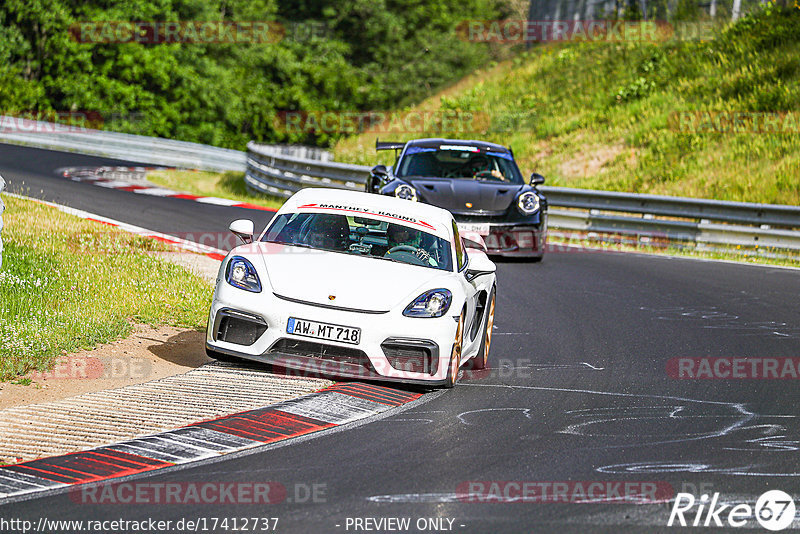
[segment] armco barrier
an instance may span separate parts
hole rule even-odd
[[[617,234],[674,241],[693,242],[699,245],[728,245],[800,251],[800,206],[761,204],[641,194],[541,186],[541,191],[546,195],[550,206],[549,223],[551,227],[584,233]],[[251,190],[285,198],[305,187],[328,187],[363,191],[371,167],[305,159],[281,154],[255,143],[248,143],[246,185]]]
[[[320,161],[279,153],[271,146],[260,145],[250,142],[247,147],[247,167],[245,177],[246,186],[256,192],[287,198],[300,189],[307,187],[329,187],[341,189],[363,190],[369,173],[369,167],[325,161]]]
[[[0,142],[54,150],[104,156],[146,164],[215,171],[245,171],[246,152],[189,142],[75,127],[28,119],[0,115]],[[314,160],[326,161],[332,159],[329,152],[319,148],[289,145],[264,145],[263,150],[287,156],[294,156]]]

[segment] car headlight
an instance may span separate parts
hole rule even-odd
[[[403,200],[418,201],[417,193],[415,189],[409,185],[405,184],[400,184],[394,191],[394,195],[398,198],[405,199]]]
[[[239,256],[234,256],[229,262],[226,269],[226,279],[229,284],[235,287],[245,290],[258,293],[262,290],[261,284],[259,278],[255,269],[251,262],[244,258]]]
[[[427,291],[418,297],[405,308],[403,315],[410,317],[440,317],[446,314],[452,302],[452,294],[449,290],[441,288]]]
[[[536,212],[540,207],[540,198],[534,193],[529,191],[523,193],[518,197],[517,206],[520,212],[524,215],[530,215]]]

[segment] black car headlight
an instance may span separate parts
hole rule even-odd
[[[452,301],[452,293],[448,290],[443,288],[439,289],[430,290],[420,295],[405,308],[403,315],[409,317],[425,317],[429,318],[440,317],[447,313]]]
[[[234,256],[229,262],[226,268],[226,281],[231,285],[238,288],[249,291],[259,293],[262,289],[260,281],[256,271],[254,267],[250,261],[240,256]]]
[[[528,191],[523,193],[518,197],[517,206],[520,212],[524,215],[531,215],[540,209],[540,199],[536,194],[530,191]]]
[[[400,184],[394,191],[394,195],[398,198],[405,199],[403,200],[418,201],[417,191],[411,186],[406,184]]]

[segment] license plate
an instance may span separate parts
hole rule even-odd
[[[335,341],[352,344],[359,344],[360,340],[361,328],[350,327],[296,318],[290,317],[287,324],[286,333],[307,337]]]
[[[476,233],[482,236],[489,235],[490,231],[489,223],[457,223],[458,228],[460,233]]]

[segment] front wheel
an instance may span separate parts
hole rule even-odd
[[[446,388],[453,388],[457,380],[462,355],[463,341],[464,312],[461,313],[456,333],[453,347],[449,364],[444,386]]]

